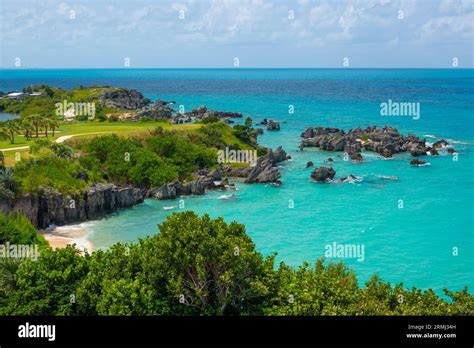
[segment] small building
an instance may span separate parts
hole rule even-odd
[[[19,92],[15,92],[7,94],[7,98],[20,100],[25,98],[28,97],[28,94]]]

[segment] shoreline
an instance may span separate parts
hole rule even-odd
[[[94,246],[91,241],[87,237],[89,236],[89,232],[80,224],[76,224],[72,225],[58,226],[52,228],[41,231],[40,234],[43,236],[52,249],[64,248],[68,245],[72,245],[75,244],[77,248],[83,255],[86,249],[89,253],[95,250]]]

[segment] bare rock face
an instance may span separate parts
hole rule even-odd
[[[281,162],[287,159],[288,157],[287,153],[281,148],[283,147],[278,147],[275,151],[269,150],[267,154],[259,158],[258,159],[256,164],[249,172],[245,181],[247,183],[274,183],[281,184],[279,179],[281,175],[276,167],[275,167],[277,163]]]
[[[270,131],[279,131],[280,129],[280,123],[276,121],[270,120],[269,120],[267,124],[267,130]]]
[[[51,225],[61,225],[80,222],[88,220],[98,219],[121,208],[129,207],[143,202],[146,196],[146,191],[141,189],[130,187],[126,187],[120,188],[112,184],[96,184],[91,186],[84,192],[80,195],[67,197],[53,190],[42,190],[36,195],[29,195],[21,197],[9,204],[4,203],[0,204],[0,211],[7,212],[19,212],[26,216],[32,223],[35,226],[39,228],[46,228]]]
[[[120,110],[134,110],[141,109],[147,106],[151,103],[150,99],[144,97],[141,92],[133,89],[130,90],[126,89],[117,89],[115,90],[108,90],[103,93],[99,98],[106,106],[112,108]]]
[[[318,182],[325,182],[329,181],[333,179],[336,173],[333,169],[332,167],[328,168],[323,166],[321,167],[315,168],[311,174],[311,179]]]
[[[414,135],[410,134],[405,137],[399,133],[396,128],[387,126],[380,128],[374,126],[370,126],[364,129],[357,127],[346,132],[344,130],[332,127],[325,127],[318,126],[306,129],[301,135],[302,140],[299,148],[310,147],[318,147],[322,150],[329,151],[346,151],[354,161],[362,161],[362,156],[360,153],[362,149],[375,152],[387,158],[391,157],[395,154],[402,152],[408,152],[414,156],[419,156],[426,155],[429,149],[425,144],[425,140],[421,139]]]

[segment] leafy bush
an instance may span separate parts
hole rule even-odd
[[[307,262],[296,270],[282,263],[275,269],[274,256],[264,257],[255,250],[255,246],[242,225],[235,222],[228,224],[221,218],[212,220],[206,215],[198,217],[192,211],[172,215],[159,226],[160,233],[134,244],[115,244],[111,248],[80,256],[73,247],[56,250],[45,250],[38,261],[22,260],[20,265],[9,265],[9,291],[0,291],[0,314],[9,315],[474,315],[474,297],[466,289],[454,293],[444,290],[450,300],[441,299],[432,290],[404,289],[402,284],[392,286],[375,276],[361,288],[353,272],[341,263],[324,264],[323,260],[318,260],[312,268]],[[75,301],[69,301],[74,294]]]

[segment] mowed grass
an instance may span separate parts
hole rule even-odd
[[[154,129],[156,127],[160,126],[167,130],[194,130],[199,128],[202,124],[173,124],[165,122],[113,122],[115,123],[107,122],[90,121],[88,122],[66,124],[61,124],[55,132],[54,138],[51,131],[47,138],[55,140],[62,136],[79,135],[78,137],[88,137],[99,136],[108,133],[113,134],[128,135]],[[4,140],[0,141],[0,150],[32,145],[37,138],[33,138],[27,141],[26,138],[20,135],[15,135],[15,144],[10,144],[10,141]],[[40,137],[44,139],[44,132],[40,133]],[[12,151],[4,151],[6,153]]]
[[[22,149],[24,150],[9,151],[3,152],[4,158],[4,163],[6,167],[14,167],[17,162],[20,161],[24,160],[30,157],[31,156],[28,149]]]

